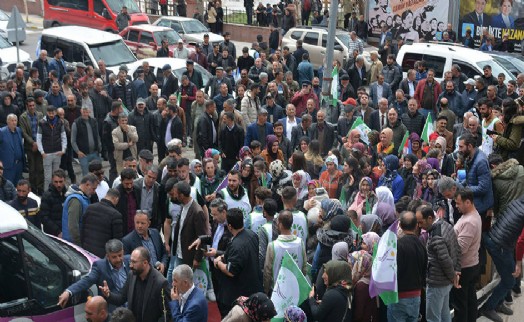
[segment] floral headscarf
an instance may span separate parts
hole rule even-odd
[[[327,163],[331,162],[335,164],[335,168],[339,167],[338,166],[338,158],[334,155],[330,155],[326,157],[325,162],[325,163],[327,167]]]
[[[355,129],[351,130],[348,134],[348,141],[351,142],[352,142],[352,141],[355,136],[360,135],[360,131],[356,130],[358,129]]]
[[[195,168],[197,164],[201,164],[199,165],[202,166],[202,162],[201,161],[197,159],[193,159],[190,163],[189,168],[190,168],[190,172],[196,175],[199,175],[195,173]]]
[[[305,322],[308,320],[307,319],[306,315],[302,309],[296,306],[292,305],[287,308],[284,312],[284,318],[286,322]]]
[[[344,214],[344,211],[341,204],[339,200],[335,199],[325,199],[321,201],[321,208],[324,212],[323,219],[326,222],[332,219],[333,217]]]
[[[248,297],[240,296],[236,301],[236,302],[248,316],[252,321],[257,322],[265,321],[270,319],[277,315],[273,302],[267,297],[267,295],[261,292],[258,292]]]
[[[272,147],[275,142],[278,142],[278,138],[274,135],[271,134],[266,136],[266,148],[267,152],[271,157],[274,160],[276,160],[278,156],[278,151],[275,153],[273,153]]]
[[[387,229],[396,219],[396,217],[395,208],[388,203],[382,202],[378,202],[380,203],[377,203],[376,213],[373,214],[375,214],[381,219],[382,223],[383,229]]]
[[[246,156],[251,156],[252,154],[250,149],[249,146],[244,146],[239,150],[239,153],[238,158],[243,161]]]
[[[304,198],[308,193],[308,184],[309,178],[310,180],[309,174],[302,170],[297,170],[292,176],[293,180],[300,178],[300,183],[299,187],[296,188],[297,192],[297,198],[300,199]]]
[[[394,209],[395,205],[394,198],[392,193],[391,190],[386,187],[383,186],[376,188],[377,202],[377,203],[382,202],[383,202],[390,204]],[[373,210],[373,213],[377,212],[376,211],[376,205]]]
[[[355,286],[357,282],[361,281],[369,285],[369,279],[371,274],[372,264],[373,259],[371,255],[367,252],[363,250],[356,251],[351,253],[348,259],[352,272],[352,282]]]
[[[383,160],[386,171],[383,176],[383,186],[388,187],[386,188],[392,189],[393,182],[397,176],[397,171],[399,167],[399,161],[397,156],[393,155],[388,155]]]
[[[213,148],[210,148],[205,151],[205,158],[212,158],[217,155],[220,155],[220,152],[217,150]]]
[[[308,180],[307,186],[310,187],[308,186],[312,185],[316,188],[320,188],[321,186],[319,181],[317,180],[310,180],[309,182]]]
[[[425,159],[420,159],[422,160],[418,160],[417,163],[416,163],[419,169],[419,178],[421,178],[421,175],[428,172],[428,171],[432,169],[431,163],[430,165]]]
[[[375,225],[376,223],[378,228],[381,232],[382,223],[381,219],[376,215],[372,214],[368,214],[363,216],[362,216],[360,220],[362,231],[364,233],[370,232]]]
[[[368,253],[372,254],[375,246],[380,241],[380,237],[377,233],[370,231],[362,235],[363,242],[368,246]]]

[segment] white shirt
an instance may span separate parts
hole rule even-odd
[[[177,248],[176,253],[178,258],[183,258],[182,255],[181,237],[181,233],[187,214],[189,209],[193,201],[192,197],[187,204],[183,205],[180,217],[179,231],[178,233]]]
[[[387,121],[387,117],[386,113],[383,113],[379,111],[379,121],[381,128],[381,129],[386,127]]]
[[[377,83],[377,98],[379,99],[383,97],[383,85],[381,85]]]
[[[415,90],[414,83],[415,82],[411,81],[408,80],[409,95],[410,97],[414,97]]]
[[[190,295],[194,289],[195,287],[194,282],[191,287],[188,291],[181,295],[180,300],[179,298],[180,308],[181,313],[183,310],[184,305],[186,304],[188,299]]]
[[[290,141],[291,139],[291,135],[293,127],[297,126],[297,121],[296,116],[291,122],[289,118],[286,118],[286,136]]]
[[[109,190],[109,186],[107,182],[103,180],[98,184],[98,185],[95,191],[98,197],[99,201],[103,199],[106,195],[108,190]]]

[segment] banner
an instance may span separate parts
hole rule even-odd
[[[494,37],[495,41],[494,46],[503,38],[504,34],[508,34],[508,40],[514,43],[516,49],[521,49],[521,42],[524,38],[524,2],[511,0],[496,1],[476,0],[462,0],[460,3],[459,20],[460,24],[459,29],[459,37],[464,38],[468,29],[472,31],[472,36],[475,40],[476,46],[480,45],[480,39],[483,27],[486,27],[489,33]]]
[[[369,141],[368,134],[371,130],[364,122],[360,116],[354,121],[354,122],[351,128],[348,133],[353,130],[356,129],[359,131],[361,138],[362,141],[368,145],[369,145]]]
[[[369,18],[369,36],[379,37],[381,32],[380,27],[382,23],[386,24],[393,40],[401,37],[406,41],[418,42],[424,40],[440,40],[442,36],[442,32],[447,29],[449,4],[449,0],[378,0],[376,1],[370,1],[368,10]]]

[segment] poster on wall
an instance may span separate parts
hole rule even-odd
[[[369,36],[379,36],[381,32],[380,27],[382,23],[386,24],[394,39],[401,37],[406,41],[411,41],[416,42],[442,39],[442,32],[447,28],[449,4],[449,0],[369,0]]]
[[[473,38],[476,40],[476,44],[479,45],[484,26],[494,38],[496,42],[500,42],[505,34],[510,41],[514,42],[516,47],[520,48],[520,44],[524,37],[524,0],[493,0],[488,2],[487,0],[462,0],[460,3],[460,26],[459,35],[465,38],[467,30],[471,30]]]

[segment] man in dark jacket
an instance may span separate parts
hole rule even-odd
[[[428,261],[427,275],[426,312],[426,317],[428,320],[441,321],[445,320],[450,321],[449,298],[450,291],[453,285],[458,286],[458,280],[461,268],[460,261],[461,256],[457,238],[452,225],[444,220],[437,220],[432,207],[426,206],[421,206],[416,211],[416,215],[418,226],[428,232],[429,238],[427,243]]]
[[[225,126],[220,134],[220,149],[223,153],[222,164],[222,170],[228,172],[234,165],[237,161],[238,152],[244,143],[245,134],[243,128],[235,123],[235,117],[234,113],[230,112],[226,112],[223,117],[223,121],[225,124]]]
[[[160,127],[160,132],[159,141],[157,141],[157,144],[161,144],[163,145],[161,149],[163,151],[167,151],[167,146],[170,141],[175,138],[183,140],[183,125],[181,120],[178,114],[178,106],[170,104],[162,111],[162,119]]]
[[[168,254],[162,241],[158,230],[154,228],[150,228],[150,222],[147,212],[138,209],[134,217],[135,229],[124,237],[122,241],[124,245],[124,253],[129,254],[138,247],[143,246],[149,250],[151,257],[150,263],[163,274],[167,268],[168,260]]]
[[[123,237],[122,216],[116,208],[120,195],[117,189],[109,189],[104,199],[97,203],[88,206],[82,220],[81,241],[81,247],[101,258],[106,254],[105,246],[108,241],[112,239],[120,239]]]
[[[48,78],[49,66],[48,62],[47,55],[48,54],[46,50],[41,50],[39,56],[38,60],[33,61],[32,67],[37,68],[39,72],[38,76],[42,84],[44,84]]]
[[[422,132],[425,123],[425,119],[423,115],[418,111],[417,104],[418,104],[416,100],[412,98],[408,102],[408,111],[402,114],[401,117],[402,122],[407,128],[409,133],[416,133],[420,136]]]
[[[213,116],[216,110],[216,103],[212,100],[208,100],[205,104],[205,110],[204,112],[198,121],[196,130],[198,146],[200,147],[201,155],[204,155],[206,150],[210,148],[216,148],[218,145],[218,137],[217,126],[213,120]]]
[[[136,177],[136,170],[129,168],[124,168],[120,174],[121,182],[116,188],[120,194],[118,201],[117,206],[116,206],[122,217],[123,227],[124,235],[134,230],[134,217],[136,213],[139,209],[141,198],[141,192],[134,185],[134,181]]]
[[[44,228],[44,232],[61,238],[62,232],[62,216],[63,204],[65,200],[65,195],[67,190],[65,182],[66,175],[63,169],[58,169],[53,174],[49,190],[45,191],[41,199],[40,210],[40,214]]]
[[[111,110],[112,102],[112,98],[108,94],[104,86],[104,81],[101,79],[96,79],[94,83],[94,87],[89,90],[89,96],[93,104],[94,113],[94,117],[98,123],[99,136],[102,138],[103,136],[103,124],[104,120],[107,115]],[[105,152],[105,145],[104,143],[102,151]]]
[[[165,64],[162,68],[163,77],[164,77],[163,83],[161,91],[162,96],[169,98],[169,96],[177,92],[179,87],[178,80],[173,74],[171,68],[170,64]]]
[[[149,218],[151,227],[159,230],[164,220],[163,215],[159,209],[164,205],[159,205],[159,199],[160,185],[157,181],[158,173],[161,173],[156,165],[150,165],[144,173],[144,176],[135,180],[134,183],[135,189],[141,191],[141,198],[140,209],[147,211]]]
[[[127,74],[124,70],[120,70],[118,74],[118,79],[113,89],[112,96],[113,99],[117,101],[119,98],[129,112],[135,105],[137,99],[136,94],[134,87],[130,81],[126,78]]]
[[[141,151],[145,149],[152,151],[153,145],[153,132],[152,134],[153,129],[151,117],[150,113],[146,107],[144,98],[138,98],[135,109],[128,115],[128,124],[136,127],[137,132],[139,139],[137,143],[137,151]]]
[[[320,110],[317,114],[317,123],[315,123],[311,126],[310,135],[311,140],[319,140],[320,145],[321,149],[320,153],[322,156],[326,156],[333,146],[335,141],[335,131],[332,125],[325,121],[325,110]]]

